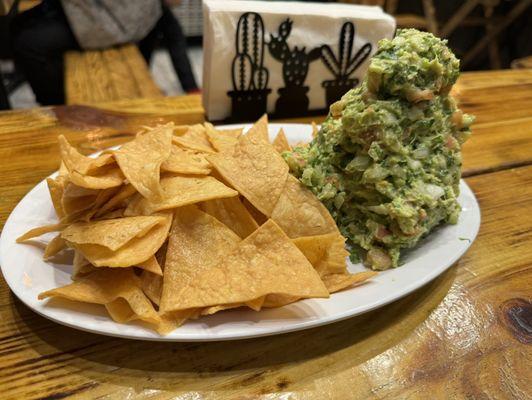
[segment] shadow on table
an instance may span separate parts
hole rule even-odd
[[[295,365],[303,366],[298,383],[306,376],[311,379],[352,368],[390,349],[412,334],[444,299],[456,277],[456,265],[435,280],[402,299],[369,313],[325,326],[287,334],[246,340],[199,343],[171,343],[142,341],[113,338],[79,331],[50,322],[32,312],[19,301],[15,302],[18,323],[20,331],[31,330],[41,341],[33,339],[29,345],[44,358],[51,359],[79,377],[81,383],[83,377],[98,384],[110,384],[133,388],[139,391],[146,389],[175,390],[201,390],[216,385],[216,390],[232,390],[243,386],[260,384],[268,375],[286,366]],[[287,377],[278,376],[274,385],[269,390],[284,389],[292,383]],[[319,362],[327,356],[326,363]]]

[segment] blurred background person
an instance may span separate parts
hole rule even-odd
[[[169,53],[172,64],[181,84],[183,91],[187,93],[194,93],[200,91],[193,73],[189,58],[186,51],[187,47],[186,37],[177,19],[174,15],[170,7],[179,4],[179,1],[165,1],[161,1],[162,15],[150,33],[139,44],[139,49],[149,65],[151,58],[153,52],[158,45],[163,45]]]
[[[64,104],[64,78],[63,55],[67,50],[92,49],[100,49],[125,43],[138,42],[146,37],[155,26],[162,15],[161,2],[157,0],[44,0],[37,6],[16,16],[12,23],[12,49],[16,67],[22,71],[41,105]]]

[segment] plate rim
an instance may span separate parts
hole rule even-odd
[[[40,185],[45,184],[46,178],[55,176],[58,172],[54,172],[31,188],[19,201],[10,213],[4,224],[0,237],[0,268],[10,290],[24,305],[39,315],[52,321],[71,328],[83,331],[106,336],[137,340],[169,342],[203,342],[237,340],[277,335],[323,326],[363,314],[384,306],[404,297],[427,284],[446,271],[460,259],[469,249],[477,237],[481,223],[481,213],[478,201],[474,193],[464,179],[460,179],[460,191],[472,200],[475,207],[471,211],[475,213],[473,234],[466,246],[452,255],[445,263],[423,275],[421,279],[410,282],[398,292],[392,291],[388,296],[382,297],[372,302],[359,306],[357,310],[352,308],[341,313],[313,319],[305,320],[276,327],[259,328],[254,332],[248,332],[225,334],[221,332],[207,332],[200,334],[179,334],[179,327],[167,336],[160,335],[155,332],[141,331],[135,334],[104,331],[60,320],[53,315],[47,314],[26,301],[23,294],[18,293],[18,285],[12,284],[5,273],[6,267],[3,261],[3,245],[5,241],[5,228],[11,221],[21,203]],[[277,129],[288,126],[310,128],[311,124],[297,123],[270,123],[268,127]],[[249,128],[251,123],[241,124],[218,125],[217,128]],[[101,151],[89,155],[95,157],[102,152]],[[117,325],[124,325],[110,320]],[[312,301],[311,298],[303,301]]]

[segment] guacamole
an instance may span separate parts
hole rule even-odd
[[[412,29],[399,30],[394,40],[380,40],[378,50],[371,60],[365,79],[360,86],[350,91],[330,107],[330,111],[318,134],[308,146],[298,147],[284,155],[292,173],[311,189],[326,206],[336,221],[343,235],[347,237],[352,249],[352,258],[360,258],[373,269],[382,270],[397,266],[400,262],[401,249],[414,247],[420,240],[440,224],[457,222],[460,210],[457,200],[461,170],[461,146],[468,138],[473,117],[461,112],[449,93],[459,74],[459,62],[443,41],[430,34]]]

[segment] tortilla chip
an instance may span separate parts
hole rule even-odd
[[[242,136],[243,130],[242,128],[236,128],[234,129],[216,129],[217,132],[222,135],[227,137],[231,137],[237,139],[238,139]]]
[[[110,267],[124,267],[135,266],[151,257],[161,246],[166,240],[172,219],[172,214],[166,214],[164,219],[141,237],[136,237],[130,240],[116,251],[111,250],[104,246],[97,244],[78,244],[72,243],[73,247],[82,253],[84,257],[97,267],[105,266]]]
[[[289,144],[283,129],[281,128],[279,131],[272,144],[276,151],[281,154],[285,151],[292,151],[291,147]]]
[[[16,243],[20,243],[25,241],[42,235],[48,233],[53,232],[60,231],[66,227],[66,225],[61,223],[52,224],[34,228],[28,231],[16,239]]]
[[[234,190],[236,190],[235,188],[231,186],[231,184],[224,179],[216,170],[217,169],[212,169],[210,173],[210,176],[221,182],[226,186]]]
[[[144,270],[140,276],[142,284],[142,288],[144,292],[152,302],[158,306],[160,303],[161,293],[162,295],[163,276],[155,274],[151,272]],[[159,249],[156,253],[155,258],[162,271],[166,261],[166,255],[168,244],[168,239]]]
[[[188,149],[204,153],[214,153],[215,149],[211,145],[203,126],[198,124],[196,125],[190,126],[186,133],[181,136],[173,136],[172,139],[173,143],[177,144],[182,147]]]
[[[332,274],[326,275],[322,278],[325,285],[331,294],[344,289],[350,287],[358,285],[378,274],[374,271],[366,271],[362,272],[353,274],[346,273],[340,274]]]
[[[186,132],[188,129],[188,125],[180,125],[176,126],[173,122],[168,122],[163,124],[159,123],[154,126],[149,126],[145,125],[141,126],[141,129],[137,132],[136,136],[145,134],[161,128],[166,128],[171,129],[171,130],[173,134],[178,133],[182,134]]]
[[[138,192],[135,187],[129,184],[120,188],[120,190],[114,194],[112,198],[111,198],[101,206],[95,215],[97,217],[106,214],[109,210],[113,210],[114,208],[122,206],[124,201],[125,200]]]
[[[165,335],[171,332],[180,326],[189,319],[197,319],[200,315],[202,309],[188,309],[190,310],[175,311],[177,312],[159,313],[160,321],[156,329],[160,335]]]
[[[68,203],[72,208],[61,220],[61,222],[68,223],[75,222],[81,219],[90,212],[90,208],[94,205],[94,197],[81,197],[74,200],[69,200],[63,203]],[[79,207],[78,210],[73,207]]]
[[[258,298],[257,299],[246,302],[245,305],[255,311],[260,311],[264,303],[266,296],[262,296]]]
[[[226,181],[230,183],[238,192],[248,199],[251,204],[266,216],[270,216],[276,204],[283,189],[288,173],[288,166],[281,157],[269,143],[246,134],[239,141],[232,156],[225,154],[215,154],[207,156],[207,159]]]
[[[182,291],[195,281],[197,275],[204,271],[209,271],[220,259],[224,255],[236,247],[241,240],[235,233],[217,219],[193,206],[177,208],[174,215],[174,222],[169,235],[169,242],[166,257],[161,300],[161,312],[174,311],[174,304],[179,301]]]
[[[46,247],[43,255],[43,259],[47,259],[54,256],[65,248],[66,248],[66,244],[65,240],[61,237],[61,234],[58,234],[50,241]]]
[[[95,203],[99,191],[95,189],[89,189],[78,186],[70,182],[66,182],[61,199],[61,205],[63,212],[63,219],[77,213],[90,209]]]
[[[122,187],[114,187],[112,188],[100,190],[97,194],[93,207],[93,211],[97,211],[100,210],[103,205],[109,201],[109,200],[122,191]]]
[[[145,261],[138,264],[137,267],[154,274],[157,275],[162,276],[163,272],[161,267],[158,262],[155,256],[151,256],[150,258]]]
[[[131,269],[114,270],[109,268],[102,268],[68,285],[47,291],[39,294],[39,299],[51,297],[58,297],[70,300],[105,305],[109,313],[114,320],[118,322],[125,322],[138,319],[157,324],[159,320],[157,313],[146,296],[142,293],[140,280]]]
[[[112,188],[104,189],[98,191],[93,203],[89,210],[84,213],[79,219],[87,222],[91,220],[100,210],[103,204],[107,202],[120,191],[120,187],[116,187]]]
[[[293,242],[298,248],[305,256],[310,263],[316,268],[317,263],[319,263],[325,256],[335,234],[326,234],[324,235],[308,236],[292,239]]]
[[[119,150],[115,152],[115,157],[120,168],[128,180],[130,184],[134,186],[140,194],[147,198],[157,198],[161,195],[160,180],[160,169],[161,165],[170,155],[172,136],[172,127],[164,125],[152,130],[145,134],[137,136],[134,140],[124,144]]]
[[[172,146],[170,156],[161,164],[161,171],[171,172],[183,174],[209,175],[211,169],[210,165],[203,155],[192,152],[193,151],[186,150],[176,146]]]
[[[221,311],[242,307],[245,305],[242,303],[239,303],[235,304],[231,304],[215,306],[209,307],[202,309],[200,315],[205,316],[214,314]]]
[[[220,198],[233,197],[238,195],[238,192],[229,188],[214,178],[209,176],[196,176],[192,177],[178,176],[163,178],[161,184],[163,194],[161,200],[150,200],[137,196],[132,200],[125,211],[125,215],[149,215],[158,211],[176,208],[204,201]]]
[[[191,125],[173,125],[173,134],[178,136],[182,136],[184,134],[189,130],[190,126]]]
[[[221,311],[242,307],[246,307],[250,308],[255,311],[260,311],[263,305],[266,296],[262,296],[257,299],[242,303],[228,304],[208,307],[201,310],[201,316],[211,315]]]
[[[81,154],[71,145],[63,135],[59,135],[58,139],[62,161],[69,172],[75,171],[82,175],[92,174],[95,171],[101,167],[108,164],[115,163],[112,154],[103,154],[95,158],[88,157]]]
[[[164,271],[164,266],[166,262],[166,256],[168,244],[169,241],[167,236],[167,239],[159,249],[156,253],[155,256],[159,264]]]
[[[275,294],[266,295],[263,305],[264,308],[276,308],[284,306],[300,300],[300,296],[295,296]]]
[[[120,208],[122,209],[118,209],[111,211],[108,212],[95,218],[95,220],[100,220],[113,219],[120,218],[124,217],[124,214],[125,208]]]
[[[295,238],[292,241],[306,257],[316,270],[322,279],[324,275],[334,273],[340,273],[347,274],[346,263],[346,257],[349,253],[345,249],[345,238],[338,232],[328,234]],[[275,308],[290,304],[298,300],[298,297],[273,294],[267,296],[262,307],[269,308]],[[334,275],[328,275],[330,278]]]
[[[140,276],[142,289],[145,294],[154,304],[159,305],[162,291],[163,279],[162,275],[155,274],[146,270],[143,270]]]
[[[351,278],[347,271],[346,258],[349,254],[345,247],[345,238],[338,232],[334,232],[328,234],[295,238],[292,241],[306,257],[316,270],[324,282],[328,289],[338,287],[346,287],[355,283],[357,278]],[[299,297],[278,295],[273,294],[266,297],[263,306],[267,308],[271,308],[280,307],[298,301]]]
[[[171,302],[163,303],[165,310],[171,311],[191,308],[248,302],[271,293],[295,296],[302,298],[323,297],[328,297],[329,293],[313,267],[304,256],[277,225],[274,221],[269,220],[252,234],[242,241],[231,251],[220,259],[219,263],[195,275],[193,281],[180,281],[181,287]],[[165,289],[163,285],[163,302]]]
[[[62,207],[64,214],[63,218],[66,218],[72,215],[89,209],[93,206],[96,199],[98,191],[86,189],[90,194],[83,196],[70,196],[67,194],[70,187],[80,188],[76,185],[68,183],[65,187],[61,201]]]
[[[347,273],[346,257],[350,254],[345,248],[345,238],[339,233],[330,233],[328,234],[302,237],[291,239],[314,267],[321,277],[325,275],[332,274]]]
[[[228,153],[232,154],[235,147],[239,140],[231,134],[228,135],[223,132],[225,131],[218,131],[209,123],[204,123],[205,127],[207,136],[209,141],[214,149],[221,153]]]
[[[58,177],[65,178],[67,178],[69,172],[63,161],[61,161],[60,164],[58,171]]]
[[[71,182],[66,182],[64,188],[62,195],[62,199],[70,199],[82,197],[87,197],[91,196],[96,198],[99,192],[99,189],[94,189],[82,187],[75,184]]]
[[[114,321],[121,323],[125,323],[136,320],[142,320],[154,324],[158,324],[160,320],[153,306],[148,298],[137,288],[129,288],[127,292],[122,295],[125,297],[120,297],[105,305],[106,310]]]
[[[254,141],[261,141],[269,143],[268,122],[268,117],[265,113],[258,121],[256,121],[254,125],[247,131],[246,136],[250,139]]]
[[[96,175],[83,175],[74,170],[69,173],[69,180],[76,185],[88,189],[104,189],[116,187],[122,185],[124,178],[121,170],[117,168],[101,168],[100,174]]]
[[[334,232],[339,232],[335,222],[328,211],[325,207],[312,192],[305,187],[292,175],[288,175],[285,186],[273,211],[271,217],[285,232],[291,238],[319,235]]]
[[[62,238],[73,244],[95,244],[103,246],[113,251],[117,250],[133,239],[141,237],[147,234],[155,225],[161,224],[165,221],[165,217],[161,216],[138,216],[134,217],[129,217],[98,221],[76,223],[72,224],[62,231]]]
[[[62,218],[65,214],[63,208],[61,199],[62,199],[63,194],[65,186],[65,179],[59,176],[55,179],[49,178],[46,180],[52,202],[54,208],[58,217],[58,218]]]
[[[258,228],[258,224],[250,213],[240,200],[238,196],[229,198],[211,200],[200,204],[201,209],[214,217],[231,229],[234,232],[242,239],[248,236]]]
[[[265,223],[268,219],[268,217],[267,217],[255,208],[246,198],[242,198],[241,200],[243,205],[244,205],[253,218],[259,226]]]
[[[73,272],[71,278],[73,280],[77,280],[97,270],[97,267],[95,267],[86,259],[83,256],[79,251],[75,250],[74,251],[73,268]]]

